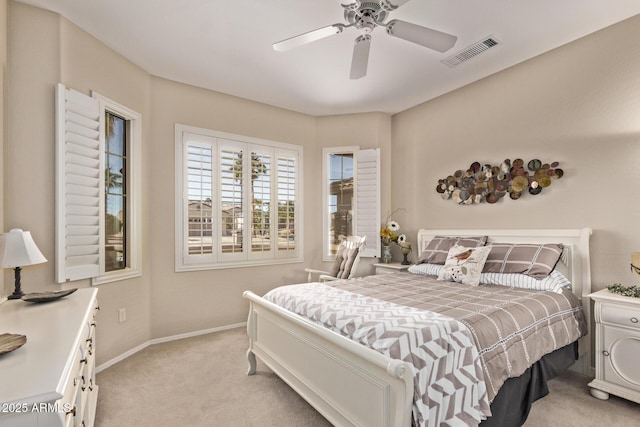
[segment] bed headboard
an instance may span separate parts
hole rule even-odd
[[[451,236],[455,237],[472,236],[488,236],[487,244],[496,243],[562,243],[565,247],[561,262],[556,268],[570,280],[573,286],[573,291],[581,300],[591,294],[590,256],[589,241],[592,231],[589,227],[581,229],[454,229],[420,229],[417,236],[418,248],[418,255],[422,252],[431,239],[436,236]]]

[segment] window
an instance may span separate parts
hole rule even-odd
[[[94,285],[134,277],[141,276],[140,196],[141,156],[141,115],[95,92],[91,97],[65,87],[59,83],[56,93],[57,107],[56,166],[56,278],[59,283],[67,281],[91,278]]]
[[[301,261],[301,187],[301,169],[302,147],[176,124],[176,271],[182,271],[280,263]]]
[[[335,256],[337,249],[343,238],[354,234],[353,223],[353,216],[355,207],[354,192],[354,153],[358,148],[347,147],[346,149],[337,151],[329,150],[326,155],[327,164],[328,182],[327,202],[328,208],[328,227],[325,227],[329,235],[325,235],[325,240],[328,242],[326,255],[329,257]]]
[[[141,120],[140,114],[95,92],[92,97],[100,102],[100,110],[105,120],[104,131],[104,179],[105,185],[104,228],[104,261],[105,273],[91,280],[94,285],[140,276],[141,272],[142,243],[141,232]]]
[[[338,247],[343,238],[350,235],[367,236],[366,246],[362,256],[367,257],[378,256],[380,250],[378,233],[380,220],[379,213],[380,208],[379,195],[379,149],[360,150],[358,146],[330,148],[323,149],[323,190],[324,198],[323,221],[323,260],[328,261],[334,258]]]
[[[105,115],[105,271],[107,272],[126,269],[127,250],[126,243],[128,233],[127,220],[127,190],[126,185],[127,135],[128,121],[106,110]]]

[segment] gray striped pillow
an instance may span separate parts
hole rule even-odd
[[[435,236],[428,244],[424,251],[420,255],[417,261],[417,264],[425,263],[436,264],[445,264],[448,252],[451,247],[457,245],[471,248],[485,246],[488,236],[454,237],[439,236]]]
[[[484,265],[483,272],[510,273],[521,273],[539,279],[547,277],[555,267],[563,251],[563,244],[522,244],[496,243],[490,245],[492,249]]]
[[[537,279],[527,275],[514,273],[503,274],[499,273],[482,273],[480,276],[480,284],[489,284],[543,291],[551,291],[557,293],[561,293],[566,288],[570,290],[572,286],[570,281],[563,274],[556,270],[554,270],[546,277],[542,279]]]
[[[425,263],[420,264],[415,264],[409,267],[408,272],[421,275],[438,276],[444,265]]]

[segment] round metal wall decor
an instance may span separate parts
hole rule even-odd
[[[507,196],[513,200],[518,200],[525,194],[536,195],[541,194],[543,190],[551,185],[553,180],[562,178],[564,171],[560,169],[558,162],[543,163],[538,159],[533,159],[526,163],[520,158],[514,160],[506,159],[498,166],[494,166],[487,164],[482,165],[478,162],[473,162],[466,171],[458,170],[445,178],[439,179],[435,190],[442,195],[443,199],[450,199],[459,204],[468,205],[485,201],[492,204]]]

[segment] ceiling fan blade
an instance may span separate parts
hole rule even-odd
[[[371,41],[371,36],[367,35],[361,35],[355,40],[350,75],[350,79],[358,79],[365,76],[367,72],[368,61]]]
[[[456,36],[418,25],[400,20],[392,20],[387,25],[387,33],[393,36],[409,41],[440,52],[445,52],[454,46],[457,40]]]
[[[383,3],[385,3],[391,6],[391,10],[395,9],[401,6],[409,1],[410,0],[383,0]],[[387,5],[383,4],[383,8],[384,7]]]
[[[273,49],[280,52],[286,51],[311,42],[319,40],[342,32],[345,27],[343,24],[334,24],[329,26],[318,29],[305,33],[280,41],[273,44]]]

